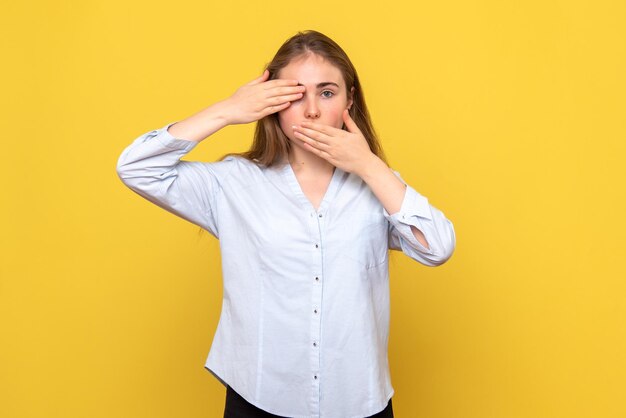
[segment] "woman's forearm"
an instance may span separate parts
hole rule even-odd
[[[224,127],[230,124],[228,116],[228,105],[226,101],[220,101],[194,114],[183,120],[177,122],[169,127],[168,132],[173,136],[177,138],[199,142],[203,140]]]

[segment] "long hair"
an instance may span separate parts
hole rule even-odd
[[[327,36],[315,30],[306,30],[299,32],[284,42],[266,68],[269,72],[268,80],[275,79],[280,70],[288,65],[291,61],[311,54],[315,54],[322,57],[341,71],[346,87],[346,95],[354,86],[353,103],[348,113],[363,134],[369,145],[371,151],[387,164],[385,155],[374,128],[365,101],[362,88],[355,68],[347,55],[339,45]],[[240,156],[263,166],[270,167],[279,162],[287,159],[291,143],[280,127],[278,116],[278,111],[262,118],[257,121],[252,145],[248,151],[240,153],[226,153],[220,160],[232,155]]]
[[[325,35],[315,30],[307,30],[299,32],[284,42],[270,62],[265,67],[269,72],[268,80],[275,79],[280,70],[288,65],[292,60],[301,58],[313,53],[322,57],[341,71],[346,87],[346,95],[354,86],[353,103],[349,110],[349,115],[363,134],[372,152],[388,165],[387,160],[371,120],[365,101],[362,87],[355,68],[344,50],[334,41]],[[261,118],[257,121],[252,145],[248,151],[237,153],[231,152],[222,156],[219,161],[229,156],[239,156],[266,167],[270,167],[288,158],[291,142],[281,129],[277,112]],[[204,231],[200,227],[199,234]]]

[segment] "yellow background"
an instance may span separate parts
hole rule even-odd
[[[126,188],[116,176],[116,161],[123,149],[143,133],[188,116],[234,92],[241,85],[257,77],[284,40],[302,29],[317,29],[339,42],[354,62],[363,83],[365,96],[392,167],[454,223],[458,244],[451,261],[437,268],[426,267],[397,252],[391,255],[392,310],[389,353],[396,417],[461,418],[626,417],[626,304],[624,163],[626,131],[626,7],[622,1],[588,1],[300,2],[184,1],[175,2],[89,1],[11,3],[0,14],[2,53],[2,131],[0,265],[0,417],[221,417],[225,388],[203,368],[220,312],[222,288],[218,241],[192,224],[158,208]],[[254,124],[227,127],[196,147],[185,159],[212,161],[228,151],[245,151],[251,142]]]

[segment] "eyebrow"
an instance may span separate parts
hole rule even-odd
[[[337,86],[335,87],[339,88],[339,85],[336,83],[332,82],[320,82],[322,83],[318,83],[316,86],[318,89],[326,86],[330,85]],[[298,86],[303,86],[303,84],[299,83],[298,82]]]

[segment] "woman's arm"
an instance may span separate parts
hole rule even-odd
[[[228,106],[226,101],[221,101],[212,105],[181,121],[175,123],[169,127],[168,132],[174,137],[199,142],[205,139],[214,133],[230,124],[229,119]]]
[[[372,190],[389,214],[395,214],[400,210],[406,191],[407,185],[401,181],[381,159],[376,157],[372,159],[371,163],[366,165],[366,170],[359,175],[368,185]],[[411,225],[412,230],[416,239],[427,249],[430,250],[429,245],[423,233],[418,229]]]
[[[168,211],[204,228],[217,237],[218,233],[216,212],[224,181],[237,164],[237,158],[230,156],[221,161],[209,162],[181,161],[182,157],[192,150],[198,143],[227,125],[250,123],[289,106],[291,101],[301,97],[302,86],[297,86],[298,80],[277,79],[266,81],[269,76],[269,71],[265,70],[262,76],[255,79],[238,88],[233,95],[204,109],[181,121],[170,123],[162,128],[145,133],[137,138],[122,151],[117,163],[117,174],[125,185],[143,197]]]
[[[366,183],[384,207],[384,214],[391,224],[390,237],[390,248],[400,250],[421,263],[430,266],[436,266],[444,263],[450,258],[455,249],[456,241],[453,224],[445,216],[441,211],[429,204],[428,199],[404,182],[398,173],[389,168],[381,159],[372,154],[371,160],[364,164],[358,174]]]
[[[170,123],[165,126],[142,134],[123,150],[117,161],[117,173],[122,182],[129,188],[141,196],[162,208],[207,230],[213,235],[218,237],[216,209],[222,182],[236,162],[231,158],[216,162],[183,161],[180,159],[197,146],[199,142],[175,137],[167,129],[175,124]]]

